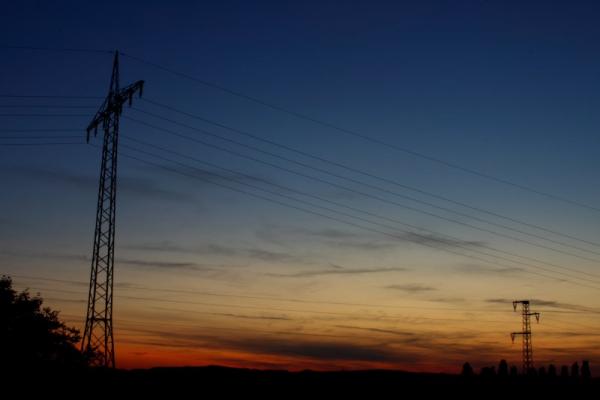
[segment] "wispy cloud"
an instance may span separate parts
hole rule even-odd
[[[264,340],[257,339],[250,341],[243,342],[245,349],[252,352],[283,355],[289,356],[306,357],[321,360],[329,360],[334,361],[338,360],[359,361],[384,362],[396,362],[400,361],[407,362],[414,361],[418,358],[413,354],[402,353],[389,350],[379,346],[362,346],[352,343],[300,341]]]
[[[244,172],[243,174],[236,174],[231,172],[213,169],[194,167],[176,166],[178,165],[169,166],[169,170],[158,166],[151,165],[149,166],[144,166],[145,169],[150,169],[153,173],[157,171],[169,175],[170,179],[174,177],[173,172],[179,173],[182,180],[189,182],[189,179],[185,176],[194,176],[198,178],[197,183],[202,184],[202,180],[207,180],[206,185],[212,185],[207,181],[215,182],[232,183],[239,182],[253,184],[270,184],[268,185],[278,184],[277,181],[272,178]]]
[[[257,238],[272,243],[280,244],[286,241],[316,241],[320,245],[337,248],[352,248],[364,251],[380,251],[397,247],[399,243],[376,235],[332,228],[316,229],[312,229],[301,227],[294,227],[282,226],[266,223],[261,226],[256,232]]]
[[[376,268],[354,269],[350,269],[340,268],[338,265],[333,268],[320,270],[305,271],[289,274],[268,273],[267,276],[289,278],[302,278],[319,276],[330,275],[357,275],[372,274],[383,273],[402,272],[406,272],[407,268]]]
[[[455,267],[457,271],[469,274],[488,275],[508,275],[517,273],[521,273],[525,271],[525,269],[520,267],[504,267],[500,268],[485,266],[479,264],[465,263],[466,264],[461,264]]]
[[[188,193],[183,193],[165,188],[159,185],[155,181],[145,178],[124,176],[119,178],[119,192],[142,197],[146,199],[156,199],[180,202],[197,202],[194,196]],[[77,174],[62,170],[53,170],[31,167],[20,166],[10,173],[16,174],[29,179],[34,179],[42,181],[68,185],[79,190],[90,191],[97,187],[97,176]]]
[[[564,310],[581,312],[590,313],[596,313],[600,314],[600,309],[596,308],[579,305],[575,304],[556,301],[552,300],[548,300],[532,298],[533,299],[529,299],[532,307],[536,306],[547,307]],[[495,298],[485,299],[485,302],[495,304],[512,305],[513,300],[519,300],[517,299]]]
[[[594,332],[571,331],[570,331],[562,331],[558,332],[544,332],[544,336],[565,337],[599,337],[600,333]]]
[[[460,248],[469,247],[473,247],[473,248],[485,246],[485,242],[481,241],[467,240],[453,238],[443,235],[431,233],[408,232],[401,235],[404,239],[408,241],[426,245],[432,245],[450,248],[458,247]]]
[[[404,331],[389,329],[378,328],[368,327],[363,327],[347,325],[336,325],[336,327],[346,329],[365,331],[376,333],[381,333],[401,336],[406,337],[414,337],[420,334],[410,331]]]
[[[134,266],[147,267],[166,269],[181,269],[197,271],[211,271],[215,269],[203,265],[191,262],[183,262],[161,261],[153,260],[137,259],[119,258],[115,260],[115,263]]]
[[[16,257],[29,258],[45,258],[62,260],[89,261],[91,260],[87,255],[81,254],[70,253],[52,252],[35,252],[23,250],[0,250],[0,255]]]
[[[210,315],[216,316],[220,316],[232,318],[243,319],[275,321],[289,321],[293,319],[291,317],[285,316],[261,315],[248,315],[228,313],[210,313]]]
[[[157,260],[120,257],[115,257],[115,264],[143,267],[147,267],[169,269],[183,269],[199,271],[208,271],[215,270],[216,265],[210,264],[200,264],[192,262],[182,261],[167,261]],[[92,262],[89,256],[81,254],[44,252],[37,252],[37,253],[22,251],[16,251],[2,250],[0,255],[29,258],[41,258],[74,261]]]
[[[312,263],[306,257],[288,252],[274,251],[256,247],[236,247],[213,243],[204,243],[188,247],[186,247],[166,241],[165,242],[149,243],[130,245],[125,246],[126,249],[136,250],[157,252],[220,256],[227,257],[238,257],[272,263],[298,263],[307,264]]]
[[[421,356],[407,350],[392,349],[383,344],[373,345],[363,345],[341,340],[307,340],[299,337],[290,332],[294,339],[269,337],[267,338],[243,337],[227,335],[218,336],[192,332],[164,332],[152,330],[145,330],[139,329],[140,333],[157,336],[157,338],[166,340],[154,340],[147,344],[187,348],[199,346],[222,349],[227,349],[256,354],[291,357],[306,358],[314,360],[331,362],[340,361],[375,362],[414,362],[420,360]]]
[[[472,362],[496,363],[505,353],[505,346],[490,342],[473,342],[479,337],[478,333],[462,332],[416,332],[385,328],[341,325],[335,327],[365,332],[374,334],[372,335],[348,334],[348,338],[338,334],[337,338],[325,339],[317,338],[311,339],[305,338],[305,332],[273,332],[265,337],[254,337],[250,331],[245,336],[238,333],[209,334],[204,331],[166,331],[138,328],[132,329],[146,337],[143,344],[153,346],[180,347],[186,349],[198,347],[225,350],[232,350],[238,352],[289,358],[300,362],[308,359],[332,365],[336,362],[348,362],[344,365],[361,365],[361,363],[386,363],[390,365],[401,363],[416,363],[431,359],[433,353],[437,354],[438,360],[441,353],[446,361],[462,362],[466,359]]]
[[[83,303],[87,303],[87,299],[71,299],[67,298],[51,297],[45,297],[44,300],[46,301],[50,301],[60,303],[76,303],[78,304]]]
[[[364,251],[379,251],[391,249],[404,245],[408,242],[443,248],[481,247],[485,245],[483,241],[462,240],[432,233],[424,233],[415,231],[401,232],[394,232],[394,237],[390,237],[371,233],[337,229],[333,228],[315,229],[300,227],[284,227],[271,224],[264,224],[256,233],[258,238],[277,243],[281,242],[282,238],[288,237],[292,239],[301,237],[307,240],[315,240],[330,247],[343,248],[352,248]]]
[[[409,293],[416,293],[429,292],[437,290],[437,288],[421,284],[395,284],[391,285],[385,286],[386,289],[389,289],[401,291]]]
[[[427,299],[427,301],[443,303],[448,304],[461,304],[465,303],[468,299],[461,297],[437,297],[433,298]]]

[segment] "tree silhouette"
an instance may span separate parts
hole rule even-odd
[[[585,382],[589,382],[591,379],[591,372],[589,364],[589,361],[585,360],[583,362],[582,360],[581,372],[581,376],[583,381]]]
[[[58,311],[54,311],[47,307],[42,308],[43,299],[38,296],[31,296],[27,290],[17,293],[12,287],[12,279],[3,275],[0,279],[0,352],[0,367],[13,369],[64,366],[81,366],[86,364],[86,358],[78,350],[75,345],[80,339],[79,332],[76,328],[67,327],[59,318]]]
[[[571,375],[572,379],[577,380],[578,380],[579,376],[579,367],[578,362],[574,362],[571,367]]]
[[[546,368],[544,366],[540,366],[538,370],[538,376],[542,378],[545,378],[547,374],[546,373]]]
[[[508,377],[508,365],[506,361],[507,360],[502,359],[499,364],[498,371],[498,376],[504,378]]]
[[[474,375],[474,371],[470,363],[466,362],[463,365],[461,375],[465,377],[470,377]]]
[[[564,365],[561,367],[561,371],[560,376],[565,379],[569,377],[569,371],[568,366]]]
[[[548,377],[552,379],[556,378],[557,374],[556,366],[554,364],[550,364],[548,368]]]

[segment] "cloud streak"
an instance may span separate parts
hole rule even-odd
[[[345,269],[338,266],[330,269],[322,270],[303,271],[301,272],[290,274],[268,273],[267,276],[283,278],[302,278],[331,275],[349,275],[347,276],[356,275],[375,274],[382,273],[405,272],[408,270],[404,268],[379,268],[357,269]]]
[[[116,258],[115,263],[134,266],[144,267],[148,267],[164,269],[172,269],[200,271],[211,271],[215,269],[206,266],[191,262],[176,262],[162,261],[150,260],[138,259]]]
[[[214,170],[203,168],[178,166],[178,165],[169,166],[169,170],[155,165],[150,165],[144,168],[152,170],[154,174],[157,171],[169,176],[169,178],[173,178],[173,172],[176,171],[181,175],[181,179],[189,183],[189,178],[185,176],[194,175],[201,181],[196,181],[195,185],[203,184],[201,180],[203,179],[214,182],[235,183],[234,181],[253,184],[259,183],[261,184],[265,183],[270,185],[279,184],[274,179],[246,173],[242,174],[236,174],[219,170]],[[212,186],[208,181],[206,184]]]
[[[194,196],[188,194],[166,189],[157,185],[153,180],[137,177],[123,177],[119,176],[119,192],[142,197],[146,199],[156,199],[179,202],[195,203],[197,201]],[[15,173],[26,178],[67,185],[80,190],[90,191],[97,187],[97,177],[71,173],[66,171],[52,170],[30,167],[25,167],[21,166],[15,169]]]
[[[467,274],[478,275],[487,275],[498,276],[507,275],[524,272],[526,269],[519,267],[508,267],[498,268],[480,265],[478,264],[465,263],[457,266],[456,270]]]
[[[238,257],[272,263],[298,263],[307,264],[311,263],[305,257],[286,252],[268,250],[256,247],[237,247],[229,246],[213,243],[205,243],[190,247],[186,247],[175,244],[171,242],[166,241],[164,242],[139,244],[125,246],[126,249],[135,250],[157,252],[186,254],[219,256],[228,257]]]
[[[419,284],[397,284],[385,286],[386,289],[401,291],[414,294],[418,293],[429,292],[437,290],[437,288],[430,286]]]
[[[562,302],[551,300],[538,299],[532,298],[534,299],[530,299],[531,306],[535,306],[548,307],[563,310],[573,311],[587,313],[596,313],[600,314],[600,309],[569,303]],[[516,299],[496,298],[485,299],[485,302],[493,304],[507,304],[512,305],[512,302]]]
[[[272,242],[279,243],[285,236],[296,241],[299,237],[309,240],[315,240],[322,244],[336,248],[351,248],[363,251],[376,251],[391,250],[408,242],[445,248],[484,247],[485,243],[480,241],[464,240],[453,238],[443,235],[432,233],[423,233],[414,231],[402,232],[395,232],[394,235],[397,239],[386,237],[379,235],[331,228],[317,229],[312,229],[300,227],[283,227],[271,224],[266,224],[256,233],[259,238]]]
[[[407,350],[403,351],[390,348],[385,345],[362,345],[346,341],[332,340],[308,340],[301,338],[288,339],[271,337],[266,338],[248,337],[237,337],[224,335],[218,336],[192,332],[164,332],[152,330],[134,329],[140,333],[153,335],[162,340],[157,340],[143,343],[161,346],[191,348],[200,346],[218,349],[225,349],[260,355],[280,356],[328,362],[377,362],[382,363],[415,362],[421,360],[421,355]]]
[[[292,318],[285,316],[281,316],[259,315],[247,315],[228,313],[210,313],[210,315],[216,316],[220,316],[239,319],[259,320],[276,321],[291,321]]]

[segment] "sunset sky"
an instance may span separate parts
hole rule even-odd
[[[121,126],[115,272],[115,339],[118,368],[213,364],[259,368],[320,369],[396,368],[414,371],[458,371],[466,360],[478,367],[497,363],[502,357],[520,367],[520,341],[511,344],[509,332],[521,330],[521,314],[513,312],[512,300],[529,299],[542,318],[533,328],[535,365],[590,359],[592,368],[600,364],[600,156],[600,24],[600,3],[592,1],[238,2],[175,2],[169,8],[156,2],[55,2],[23,1],[4,4],[0,19],[0,210],[0,273],[12,276],[16,287],[38,293],[72,325],[81,328],[85,318],[100,159],[100,136],[85,144],[85,129],[107,93],[113,55],[106,51],[121,50],[121,85],[145,79],[144,96],[124,111]],[[29,146],[16,143],[76,143],[80,144]]]

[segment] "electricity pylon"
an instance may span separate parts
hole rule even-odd
[[[526,374],[534,368],[533,361],[533,352],[531,326],[530,316],[535,316],[537,322],[539,323],[540,313],[536,312],[530,312],[530,300],[522,300],[518,301],[513,301],[513,308],[516,313],[518,303],[522,305],[522,332],[511,332],[511,339],[513,343],[517,335],[522,335],[522,370],[523,374]]]
[[[82,351],[92,355],[92,365],[110,368],[115,368],[115,358],[113,334],[113,284],[116,198],[117,180],[117,159],[119,124],[119,120],[125,101],[131,105],[133,95],[137,92],[141,98],[144,81],[138,81],[124,88],[119,88],[119,54],[117,50],[114,57],[111,80],[108,95],[87,128],[87,142],[93,130],[96,137],[99,125],[104,132],[95,229],[86,321],[82,342]]]

